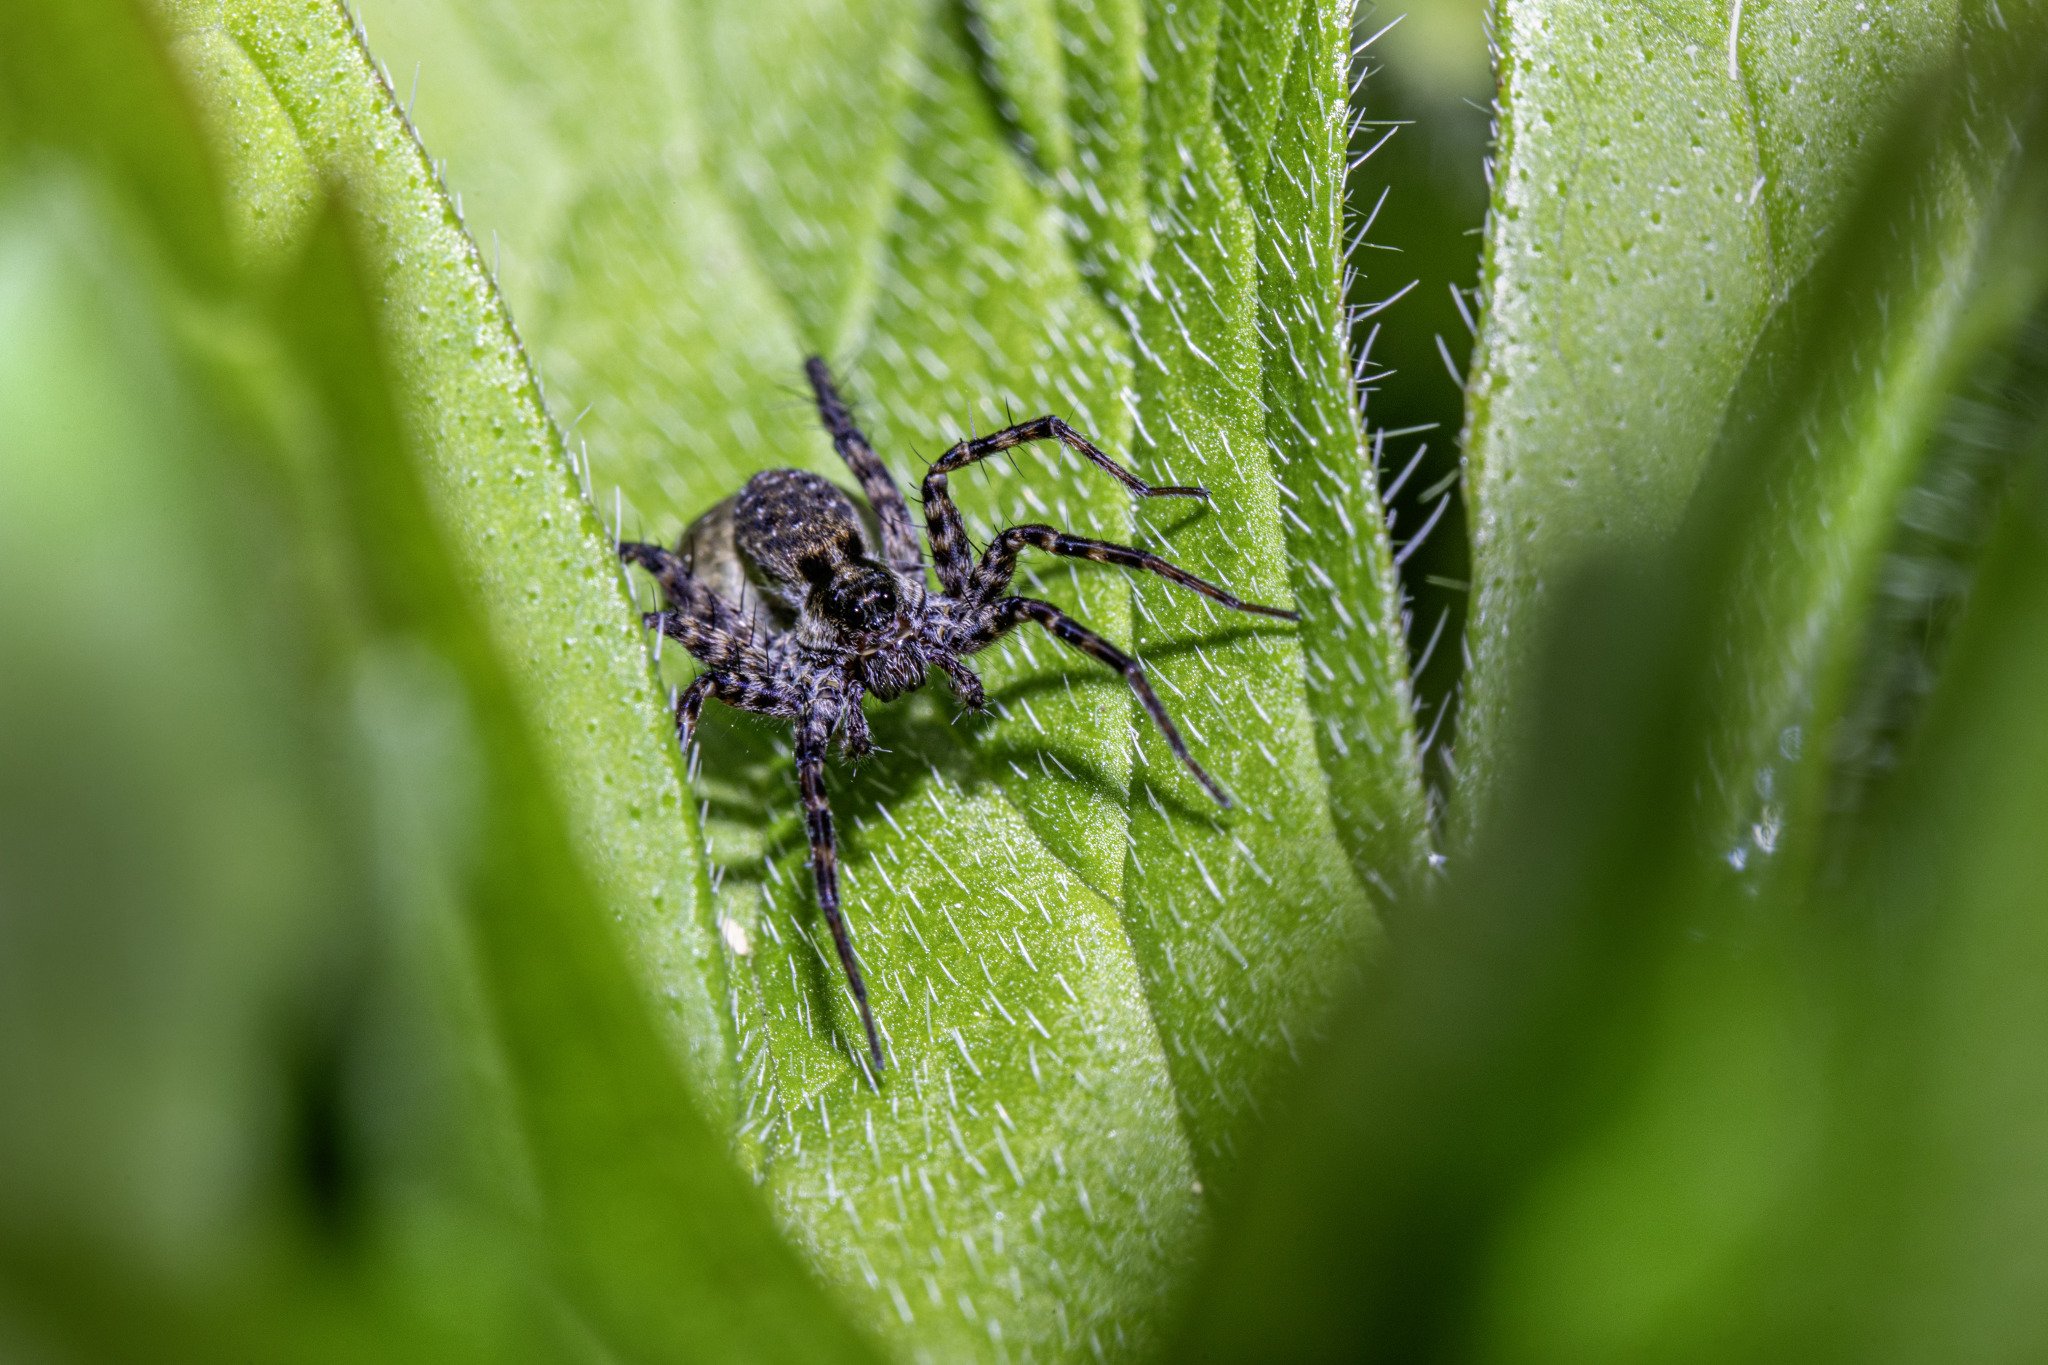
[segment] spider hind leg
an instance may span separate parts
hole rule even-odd
[[[669,610],[643,613],[643,625],[660,630],[708,667],[737,675],[763,675],[766,664],[748,616],[720,598],[704,581],[696,577],[682,557],[660,545],[626,542],[616,548],[622,561],[641,566],[654,576],[670,604]]]
[[[823,357],[811,356],[805,362],[806,376],[810,382],[821,421],[833,440],[836,449],[858,481],[879,524],[885,561],[898,571],[921,576],[922,558],[916,527],[900,491],[858,426],[850,408],[839,393]]]

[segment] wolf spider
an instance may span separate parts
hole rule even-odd
[[[1246,602],[1151,553],[1032,524],[1003,529],[976,561],[946,483],[951,472],[1030,440],[1056,440],[1113,476],[1136,496],[1209,498],[1199,486],[1148,486],[1056,416],[1048,415],[955,445],[930,466],[920,489],[939,592],[928,587],[916,523],[891,477],[856,425],[820,357],[804,364],[823,424],[864,492],[868,508],[817,475],[790,469],[766,470],[689,526],[674,551],[653,544],[621,543],[619,556],[648,570],[660,584],[671,609],[644,616],[706,667],[675,699],[678,739],[688,753],[705,699],[795,722],[795,754],[817,896],[861,1016],[874,1067],[883,1069],[883,1053],[859,963],[841,913],[834,828],[823,778],[824,758],[836,732],[844,754],[858,759],[873,748],[861,703],[865,693],[887,702],[924,684],[929,669],[939,670],[968,709],[984,709],[983,683],[961,660],[996,643],[1021,622],[1030,622],[1122,674],[1174,753],[1220,806],[1232,805],[1225,790],[1194,760],[1137,661],[1047,602],[1006,592],[1023,548],[1146,570],[1235,610],[1294,621],[1293,611]],[[870,554],[870,532],[878,533],[880,557]]]

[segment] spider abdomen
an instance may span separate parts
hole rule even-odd
[[[811,588],[798,563],[804,556],[822,554],[835,563],[852,543],[860,554],[874,536],[874,515],[865,503],[815,475],[787,468],[756,473],[741,490],[704,512],[686,528],[676,548],[693,576],[725,601],[747,613],[759,629],[788,630],[803,607]]]
[[[762,471],[752,476],[734,500],[732,523],[735,549],[766,576],[794,594],[791,606],[800,606],[822,570],[826,575],[841,562],[865,557],[867,540],[857,505],[849,494],[817,475],[791,468]]]

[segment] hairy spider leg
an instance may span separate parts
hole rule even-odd
[[[1174,754],[1220,806],[1229,809],[1235,804],[1227,793],[1191,755],[1173,721],[1150,684],[1139,662],[1093,631],[1044,601],[1015,595],[993,604],[996,617],[987,631],[977,634],[962,652],[973,652],[993,642],[1026,619],[1042,626],[1058,640],[1120,672],[1154,722]]]
[[[866,757],[873,752],[871,732],[860,703],[860,693],[854,691],[842,715],[841,753],[850,759],[858,760]]]
[[[705,697],[717,687],[717,676],[707,672],[699,675],[676,695],[674,706],[674,716],[677,741],[687,760],[692,758],[691,748]],[[691,777],[695,776],[694,760],[691,762]]]
[[[714,670],[746,674],[765,674],[769,666],[767,653],[754,641],[751,621],[718,596],[706,584],[692,576],[683,558],[662,546],[640,543],[621,543],[617,549],[622,560],[641,565],[654,575],[672,606],[668,611],[643,613],[643,624],[657,628],[683,645],[688,652]]]
[[[1290,621],[1299,621],[1299,612],[1244,601],[1226,590],[1189,573],[1158,555],[1131,547],[1070,535],[1045,525],[1029,524],[1004,529],[991,543],[971,577],[970,596],[977,603],[986,603],[1008,588],[1020,549],[1028,545],[1055,555],[1145,570],[1207,597],[1230,609]]]
[[[736,709],[784,719],[800,716],[802,708],[794,698],[770,685],[721,675],[713,672],[706,672],[699,675],[679,693],[675,706],[677,738],[686,753],[692,743],[705,698],[713,697]]]
[[[878,1073],[884,1069],[884,1058],[862,971],[840,908],[836,837],[823,775],[824,760],[837,717],[839,699],[827,693],[802,714],[797,725],[795,753],[810,845],[813,875],[819,904],[832,934],[837,953],[860,1014],[874,1068]]]
[[[806,707],[779,689],[706,672],[698,676],[679,696],[676,709],[678,739],[687,752],[706,697],[714,697],[738,709],[775,717],[798,719],[796,754],[817,895],[866,1032],[871,1059],[878,1072],[884,1068],[883,1056],[864,978],[840,909],[835,831],[823,779],[823,762],[834,725],[832,705]]]
[[[940,654],[931,661],[945,674],[952,689],[969,711],[980,712],[986,709],[985,692],[982,682],[978,675],[950,655]]]
[[[767,678],[773,666],[766,652],[752,642],[741,615],[690,574],[684,560],[661,546],[625,542],[618,547],[622,559],[642,565],[654,574],[676,609],[643,615],[646,625],[659,626],[713,670],[697,677],[679,696],[675,708],[679,739],[687,750],[705,698],[714,696],[738,708],[797,720],[796,756],[818,899],[860,1013],[875,1069],[883,1069],[883,1055],[863,976],[840,908],[835,834],[823,780],[823,762],[833,729],[846,714],[849,700],[842,686],[829,674],[808,706],[770,684],[723,675],[721,668]],[[864,717],[848,721],[849,738],[864,749],[867,733]],[[858,693],[850,701],[858,714]]]
[[[834,442],[835,448],[854,474],[880,525],[884,558],[890,568],[921,578],[923,560],[917,530],[906,502],[885,467],[857,426],[851,411],[838,392],[823,358],[811,355],[805,362],[805,371],[813,389],[820,418]]]
[[[1149,497],[1173,496],[1209,499],[1207,490],[1194,486],[1150,486],[1129,472],[1055,415],[1047,415],[980,437],[958,443],[932,464],[922,483],[921,493],[934,563],[945,592],[957,598],[968,597],[972,563],[962,520],[946,489],[948,474],[1003,450],[1034,441],[1056,440],[1111,474],[1136,496]]]

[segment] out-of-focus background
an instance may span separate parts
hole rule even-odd
[[[2048,10],[2037,0],[1924,5],[1425,4],[1403,13],[1165,0],[429,0],[359,13],[314,0],[18,0],[0,8],[0,1363],[1339,1360],[2033,1362],[2048,1350],[2048,396]],[[892,1058],[871,1077],[815,914],[785,730],[716,713],[699,774],[676,751],[662,687],[691,665],[651,655],[616,538],[671,535],[755,467],[837,469],[795,379],[807,350],[830,351],[897,473],[1010,405],[1075,413],[1136,467],[1209,484],[1209,509],[1128,507],[1081,461],[1042,451],[957,483],[975,534],[1027,514],[1148,543],[1305,619],[1248,626],[1146,583],[1053,567],[1026,580],[1134,648],[1239,806],[1215,810],[1162,751],[1120,684],[1026,639],[985,655],[996,716],[958,719],[937,688],[875,716],[885,754],[831,778],[857,932]]]
[[[1366,247],[1353,258],[1360,275],[1348,296],[1372,345],[1359,356],[1368,412],[1380,437],[1381,484],[1408,602],[1408,630],[1426,773],[1439,809],[1452,784],[1464,629],[1470,598],[1471,562],[1459,458],[1465,383],[1480,305],[1478,287],[1494,117],[1494,80],[1487,6],[1465,0],[1430,0],[1426,3],[1362,10],[1354,23],[1366,75],[1354,98],[1360,120],[1351,148],[1359,162],[1348,183],[1349,212]]]

